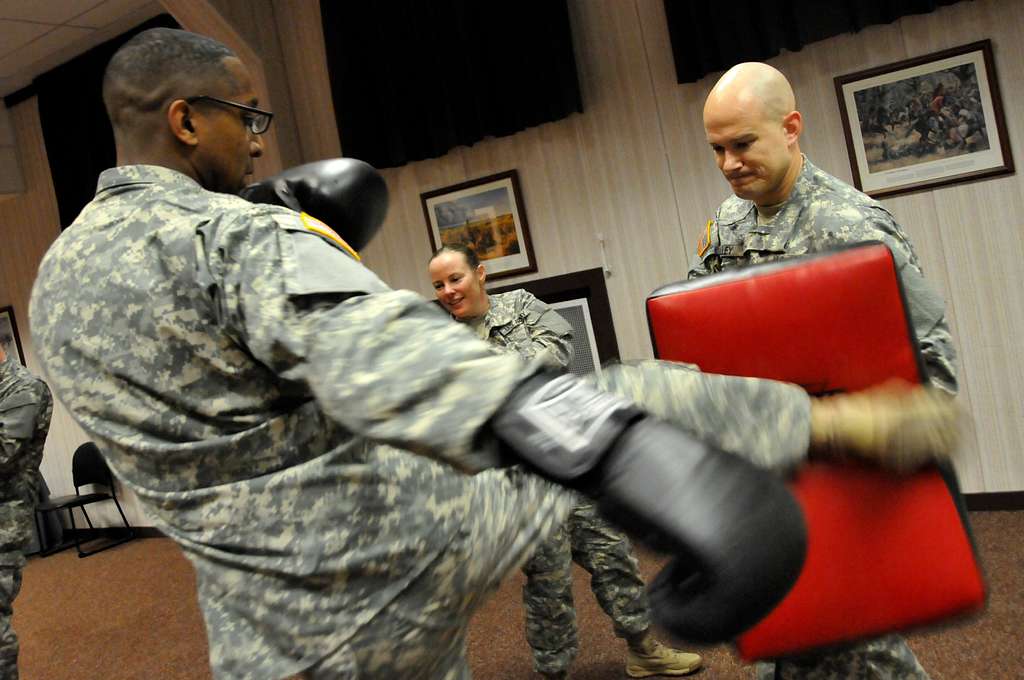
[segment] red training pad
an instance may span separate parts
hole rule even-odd
[[[737,641],[741,656],[748,661],[783,656],[818,647],[938,621],[958,613],[975,610],[984,602],[984,588],[970,541],[944,479],[935,469],[902,478],[870,467],[814,463],[803,466],[789,486],[805,513],[809,538],[807,559],[797,583],[778,607]]]
[[[803,510],[808,530],[808,555],[797,583],[778,607],[737,641],[741,654],[747,661],[783,656],[940,620],[981,607],[985,592],[972,545],[954,499],[957,495],[934,467],[905,477],[867,466],[814,463],[804,465],[789,483]],[[922,372],[892,256],[884,245],[875,243],[676,284],[654,291],[647,303],[652,339],[658,358],[698,364],[705,372],[776,379],[799,383],[812,393],[859,390],[895,377],[918,383]]]
[[[891,254],[883,244],[871,244],[799,260],[756,266],[665,287],[653,292],[646,302],[655,355],[664,360],[697,363],[704,372],[774,379],[797,383],[813,394],[837,391],[856,391],[897,376],[911,382],[920,382],[916,347],[911,335]]]

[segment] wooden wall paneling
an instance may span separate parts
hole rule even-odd
[[[595,266],[600,257],[593,233],[587,228],[593,222],[581,180],[583,170],[575,144],[576,115],[568,119],[537,126],[508,137],[486,140],[463,150],[467,177],[474,178],[514,168],[518,170],[524,204],[538,267],[538,272],[500,279],[496,284],[504,285]],[[564,200],[563,218],[559,219],[555,206],[556,196],[559,192]]]
[[[320,159],[340,157],[342,153],[338,134],[325,53],[319,0],[272,0],[296,124],[300,148],[301,163]]]
[[[934,195],[940,226],[946,236],[946,257],[956,282],[951,291],[951,298],[958,315],[961,370],[969,396],[979,450],[983,487],[988,492],[1024,489],[1024,468],[1021,464],[1021,450],[1024,439],[1024,370],[1020,362],[1021,339],[1024,335],[1024,233],[1020,218],[1024,210],[1020,181],[1007,178],[964,186],[960,192],[954,187]]]
[[[971,335],[971,329],[978,326],[960,319],[958,298],[954,295],[952,276],[959,266],[957,262],[951,262],[951,253],[934,196],[930,191],[911,194],[891,197],[882,201],[902,225],[914,245],[922,269],[930,281],[935,285],[946,301],[946,317],[949,324],[958,358],[958,399],[969,413],[977,410],[972,401],[970,371],[965,362],[963,341]],[[981,446],[978,429],[973,427],[964,433],[959,459],[956,465],[962,483],[982,488],[984,478],[980,454]]]
[[[588,105],[584,100],[585,113],[537,128],[538,144],[536,148],[539,157],[529,168],[543,167],[543,171],[531,180],[528,197],[530,204],[537,207],[530,214],[537,213],[543,246],[543,253],[538,252],[538,262],[545,275],[577,271],[603,265],[602,247],[598,239],[599,232],[607,238],[612,236],[599,230],[596,212],[599,207],[587,180],[591,169],[589,160],[581,151],[582,124]],[[559,262],[564,263],[562,269],[557,268]],[[612,265],[608,253],[608,264]]]
[[[595,200],[586,181],[589,169],[585,156],[581,152],[578,140],[582,132],[582,117],[586,113],[558,122],[545,125],[537,129],[538,144],[536,149],[540,157],[531,167],[542,166],[544,171],[530,182],[530,204],[537,207],[530,214],[539,213],[541,236],[545,237],[543,254],[538,252],[539,263],[545,274],[561,273],[556,266],[558,262],[566,263],[564,271],[576,271],[602,265],[601,245],[597,239]],[[588,104],[584,101],[585,113]]]
[[[644,313],[644,299],[653,288],[678,278],[685,270],[685,249],[681,238],[652,83],[635,2],[577,2],[570,6],[582,90],[586,112],[579,121],[580,150],[586,170],[583,180],[593,201],[594,224],[585,226],[588,235],[598,230],[605,235],[607,255],[613,273],[607,282],[622,356],[626,359],[650,356],[651,351]]]
[[[720,202],[728,193],[728,185],[719,173],[704,134],[702,119],[703,102],[720,74],[712,74],[695,83],[677,84],[663,0],[638,0],[637,5],[657,107],[679,230],[683,245],[679,257],[683,268],[678,278],[684,278],[701,232]]]
[[[59,216],[38,113],[37,99],[33,97],[10,109],[25,183],[25,191],[0,204],[0,262],[1,277],[0,304],[13,304],[29,370],[38,375],[43,375],[35,353],[30,331],[29,300],[40,260],[59,233]],[[53,495],[74,493],[71,471],[71,457],[76,447],[89,439],[59,401],[55,401],[53,415],[41,465],[41,471]],[[125,511],[132,523],[148,524],[135,497],[128,490],[121,489],[118,496],[124,500]],[[120,524],[115,508],[97,508],[97,513],[91,515],[99,526]]]

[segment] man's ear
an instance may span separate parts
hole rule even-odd
[[[482,285],[486,280],[486,272],[482,263],[477,266],[477,275],[480,282]]]
[[[179,99],[172,102],[167,112],[167,123],[173,135],[181,142],[190,146],[196,146],[198,143],[198,138],[192,120],[192,109],[183,99]]]
[[[787,114],[783,119],[783,128],[786,138],[787,144],[791,145],[797,142],[803,128],[802,117],[799,111],[794,110]]]

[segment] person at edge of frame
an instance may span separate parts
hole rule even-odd
[[[17,680],[19,643],[12,626],[13,603],[19,592],[25,560],[24,553],[31,542],[35,502],[39,477],[38,472],[51,419],[53,403],[49,387],[24,367],[0,345],[0,679]]]

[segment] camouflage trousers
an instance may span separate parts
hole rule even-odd
[[[572,589],[572,561],[577,562],[591,574],[591,588],[601,607],[611,619],[617,637],[626,638],[646,630],[650,625],[650,612],[645,586],[639,571],[639,566],[627,537],[600,515],[594,505],[579,497],[567,520],[548,541],[542,543],[523,569],[527,577],[523,592],[526,620],[526,637],[533,651],[534,669],[541,673],[554,673],[568,670],[579,649]]]
[[[792,657],[772,663],[758,663],[756,668],[757,680],[929,680],[928,676],[902,637],[894,634],[829,653]]]
[[[695,366],[649,360],[625,364],[614,364],[604,367],[600,376],[592,379],[602,388],[629,399],[655,415],[723,450],[736,454],[762,467],[781,470],[796,465],[806,458],[810,437],[810,399],[800,387],[782,382],[701,373]]]
[[[13,603],[20,590],[22,567],[24,560],[20,552],[16,553],[0,553],[0,677],[4,680],[17,680],[18,676],[17,660],[19,648],[18,641],[12,626]]]
[[[469,680],[471,676],[466,657],[466,636],[471,615],[499,586],[500,582],[524,562],[539,542],[549,537],[564,521],[574,496],[531,474],[514,469],[485,471],[472,477],[476,492],[458,539],[448,546],[405,592],[340,648],[299,677],[310,680],[367,680],[372,678],[414,680]],[[536,517],[545,517],[547,521],[537,522]]]

